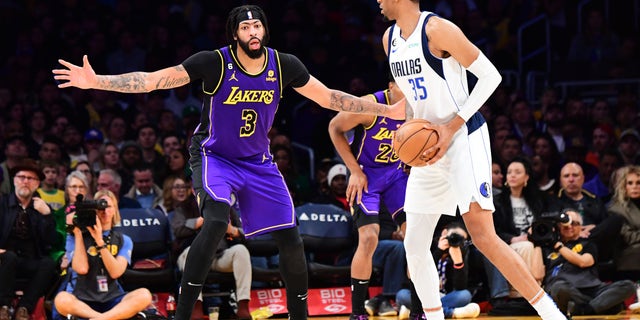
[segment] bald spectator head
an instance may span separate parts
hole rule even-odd
[[[582,167],[578,164],[574,162],[571,162],[564,165],[561,170],[560,175],[560,179],[561,187],[566,195],[574,200],[578,200],[582,197],[582,193],[581,193],[585,178]]]

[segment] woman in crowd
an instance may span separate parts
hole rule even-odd
[[[614,193],[609,211],[612,214],[621,215],[624,219],[620,233],[621,239],[621,245],[619,249],[619,253],[615,255],[615,264],[621,279],[627,279],[636,280],[640,279],[640,246],[640,166],[633,165],[624,167],[618,170]]]
[[[187,199],[187,198],[190,193],[191,185],[181,176],[172,175],[168,177],[164,180],[163,187],[163,191],[162,200],[156,208],[162,210],[166,215],[175,209],[177,205]]]

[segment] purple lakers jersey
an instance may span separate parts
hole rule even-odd
[[[380,116],[376,116],[374,121],[369,126],[359,126],[355,133],[352,148],[359,164],[364,168],[386,167],[390,165],[399,163],[399,159],[392,149],[392,136],[396,129],[398,124],[402,124],[405,120],[395,120]],[[376,92],[370,96],[377,102],[385,104],[389,104],[388,95],[388,90]]]
[[[201,145],[202,149],[207,153],[217,154],[227,158],[246,158],[261,154],[268,155],[269,140],[267,136],[273,122],[281,96],[281,81],[280,66],[275,49],[267,48],[264,68],[256,74],[249,74],[239,63],[229,46],[218,50],[222,57],[223,73],[218,86],[215,91],[205,98],[204,106],[202,118],[210,120],[201,124],[207,128],[197,128],[207,133]]]

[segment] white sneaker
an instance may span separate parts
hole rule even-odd
[[[453,312],[453,318],[473,318],[477,317],[480,313],[480,306],[476,303],[469,303],[463,307],[455,308]]]
[[[401,320],[409,319],[410,314],[410,310],[406,307],[407,306],[401,305],[398,316],[398,319]]]
[[[629,305],[628,309],[634,313],[640,313],[640,302],[637,302],[630,305]]]

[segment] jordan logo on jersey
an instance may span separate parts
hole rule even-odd
[[[234,70],[232,74],[228,80],[229,81],[233,80],[238,81],[239,81],[236,77],[236,71]]]

